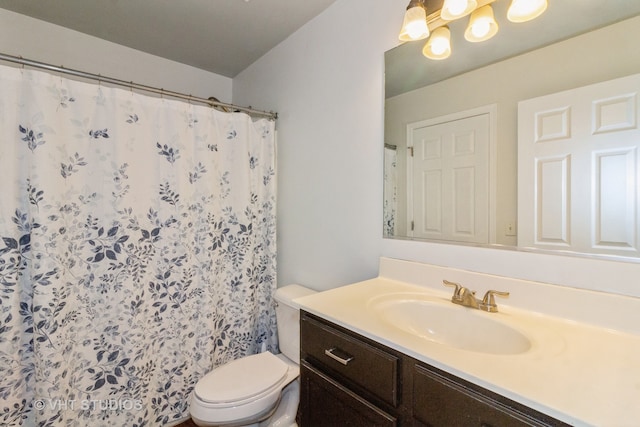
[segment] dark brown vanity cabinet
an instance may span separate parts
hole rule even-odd
[[[568,425],[557,420],[430,366],[401,353],[306,312],[301,312],[301,372],[300,427],[382,426],[477,427],[562,426]]]

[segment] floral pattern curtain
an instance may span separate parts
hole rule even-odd
[[[0,425],[77,426],[143,426],[168,424],[188,416],[189,395],[198,379],[215,366],[247,354],[277,349],[272,295],[275,288],[275,155],[274,122],[266,120],[252,121],[246,114],[226,113],[189,103],[141,95],[129,91],[69,80],[56,75],[1,66],[0,77]]]
[[[397,200],[397,151],[396,147],[385,144],[384,151],[384,178],[383,182],[384,188],[383,215],[383,237],[392,237],[397,235],[396,230]]]

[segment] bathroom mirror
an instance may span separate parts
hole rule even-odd
[[[450,23],[452,54],[448,59],[436,61],[425,58],[421,52],[424,41],[405,43],[385,53],[385,115],[384,238],[392,238],[443,241],[456,244],[469,244],[517,249],[517,225],[517,108],[520,101],[617,78],[640,72],[640,48],[634,40],[640,39],[640,2],[580,0],[550,0],[547,11],[537,19],[526,23],[514,24],[507,21],[506,12],[510,0],[497,0],[493,6],[500,29],[495,38],[479,43],[466,42],[463,35],[468,18]],[[425,206],[411,194],[411,149],[412,133],[424,125],[455,124],[464,119],[487,114],[488,148],[479,161],[486,162],[486,188],[480,210],[469,217],[481,218],[486,231],[478,240],[447,236],[431,238],[412,231],[411,223],[415,206]],[[452,192],[459,191],[458,187],[451,185]]]

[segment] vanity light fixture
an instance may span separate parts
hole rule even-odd
[[[471,42],[479,42],[487,40],[494,36],[498,31],[499,26],[495,19],[491,4],[499,0],[443,0],[410,0],[399,37],[400,41],[412,41],[425,39],[431,34],[422,51],[425,56],[431,59],[444,59],[449,57],[451,53],[450,34],[448,23],[470,14],[469,22],[465,32],[465,39]],[[512,0],[507,12],[507,17],[511,22],[518,23],[529,21],[541,15],[547,9],[547,0]],[[432,13],[426,14],[429,9],[434,9]]]

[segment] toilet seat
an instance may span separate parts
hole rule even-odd
[[[279,391],[287,377],[288,365],[269,351],[240,358],[213,370],[202,378],[196,385],[194,391],[196,398],[210,408],[222,408],[239,406],[257,400],[274,392]]]

